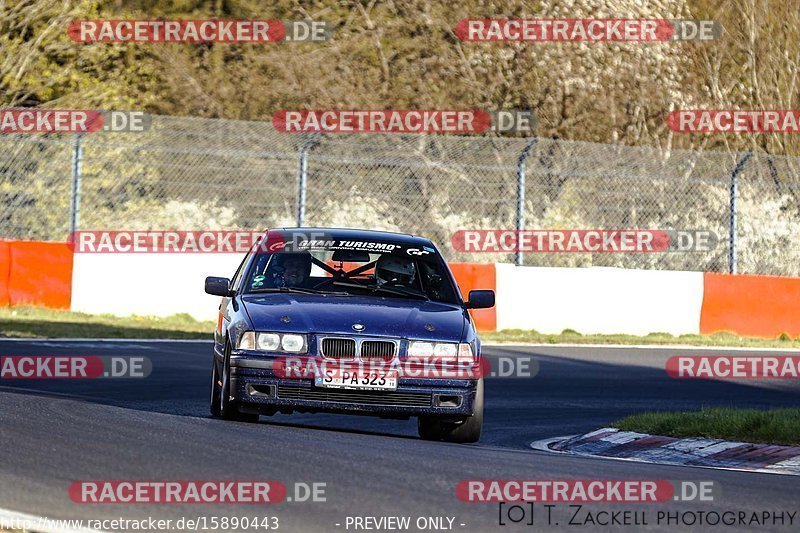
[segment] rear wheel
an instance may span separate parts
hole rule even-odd
[[[483,422],[483,387],[483,379],[480,379],[477,384],[473,415],[459,420],[450,420],[433,416],[420,416],[418,420],[418,433],[421,438],[427,440],[435,440],[458,443],[473,443],[478,441],[481,435]]]
[[[217,403],[219,407],[219,414],[215,415],[227,420],[250,422],[257,422],[259,418],[259,414],[249,413],[241,413],[238,409],[237,403],[230,393],[230,349],[226,347],[222,374],[218,379],[214,379],[212,389],[212,395],[215,391],[215,387],[217,387],[218,397]],[[214,366],[213,377],[216,378],[216,363]],[[214,400],[212,397],[212,414],[214,414]]]

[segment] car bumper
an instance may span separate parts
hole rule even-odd
[[[393,417],[432,415],[463,417],[472,415],[477,381],[471,380],[399,378],[397,390],[387,391],[353,390],[316,387],[312,379],[289,379],[274,375],[271,358],[232,354],[230,359],[231,375],[231,393],[243,411],[270,414],[276,412],[335,412]]]

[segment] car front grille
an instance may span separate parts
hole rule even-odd
[[[362,360],[367,361],[372,360],[387,361],[391,361],[397,356],[399,343],[391,340],[370,340],[358,338],[346,337],[323,337],[321,340],[321,353],[324,358],[342,360],[355,360],[357,356]]]
[[[360,357],[363,359],[376,359],[386,361],[391,361],[396,354],[396,343],[385,341],[363,341],[361,344]]]
[[[356,352],[356,343],[354,339],[344,338],[324,338],[322,341],[322,354],[324,357],[336,359],[354,359]]]
[[[324,402],[395,406],[420,407],[430,407],[432,400],[431,393],[420,393],[389,391],[365,391],[341,389],[325,389],[290,386],[277,386],[277,397],[283,399],[320,401]]]

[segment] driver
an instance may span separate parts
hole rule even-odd
[[[292,253],[285,252],[276,254],[268,269],[274,282],[274,287],[302,287],[309,278],[312,266],[312,259],[310,253],[306,252]]]
[[[416,272],[415,266],[412,259],[401,256],[396,256],[387,254],[382,256],[376,261],[375,272],[375,277],[378,286],[389,284],[412,287]]]

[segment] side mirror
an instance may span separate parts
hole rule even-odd
[[[230,281],[228,278],[220,277],[212,277],[210,276],[205,278],[205,291],[207,294],[226,297],[231,295],[230,285]]]
[[[490,308],[495,305],[495,292],[492,290],[473,290],[469,292],[469,298],[466,304],[466,308],[471,309],[477,309]]]

